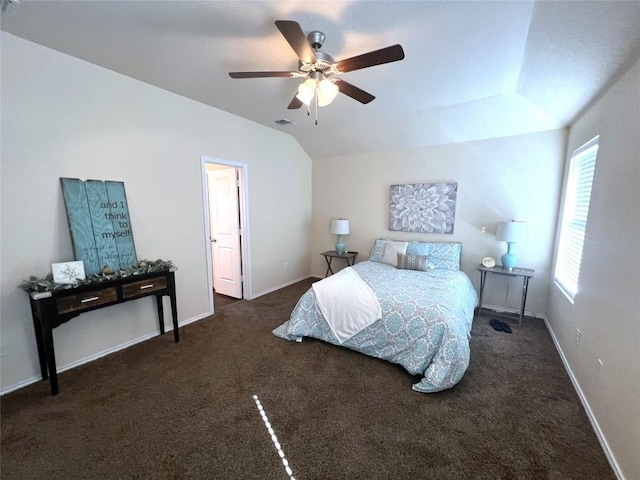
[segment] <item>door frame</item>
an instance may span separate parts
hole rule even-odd
[[[214,313],[214,301],[212,273],[213,265],[210,242],[211,234],[206,164],[211,164],[235,168],[240,171],[239,180],[239,211],[241,235],[240,253],[242,273],[242,299],[252,299],[249,237],[248,180],[248,165],[244,163],[226,160],[201,155],[201,173],[203,206],[205,233],[205,247],[207,266],[207,279],[210,314]]]

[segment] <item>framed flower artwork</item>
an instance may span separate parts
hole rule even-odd
[[[388,227],[390,231],[443,234],[453,234],[455,221],[455,212],[457,197],[457,182],[449,182],[447,183],[428,183],[393,185],[390,186],[389,198]]]

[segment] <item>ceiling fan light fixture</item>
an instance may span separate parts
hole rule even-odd
[[[299,85],[296,94],[287,106],[287,110],[295,110],[306,104],[307,115],[310,115],[311,104],[315,100],[317,125],[317,107],[321,107],[331,104],[337,95],[341,93],[363,104],[367,104],[375,99],[373,95],[343,80],[333,79],[333,75],[344,73],[397,61],[404,59],[404,49],[398,44],[365,53],[336,62],[332,56],[321,51],[325,38],[324,33],[315,30],[306,37],[299,23],[289,20],[276,20],[275,25],[295,53],[298,58],[298,71],[290,71],[229,72],[229,76],[234,79],[279,77],[294,78],[306,78],[303,84]],[[3,4],[7,2],[17,2],[21,0],[0,0]]]
[[[316,80],[310,78],[306,80],[306,81],[299,85],[298,90],[296,97],[299,100],[305,105],[309,106],[314,97],[316,88]]]
[[[324,78],[323,80],[319,82],[317,91],[318,95],[318,106],[322,107],[330,104],[336,97],[339,91],[338,86],[333,82]]]

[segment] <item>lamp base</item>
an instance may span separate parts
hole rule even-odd
[[[342,240],[342,235],[338,235],[337,238],[336,248],[336,252],[339,254],[344,254],[345,252],[345,246]]]
[[[511,271],[516,265],[517,258],[515,254],[512,253],[512,248],[513,242],[507,242],[508,247],[506,252],[501,258],[502,265],[504,269]]]

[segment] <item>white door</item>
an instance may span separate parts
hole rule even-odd
[[[213,265],[213,284],[216,293],[242,299],[240,239],[240,230],[238,196],[237,176],[235,167],[211,169],[207,171],[209,198],[210,226],[211,236],[210,240]]]

